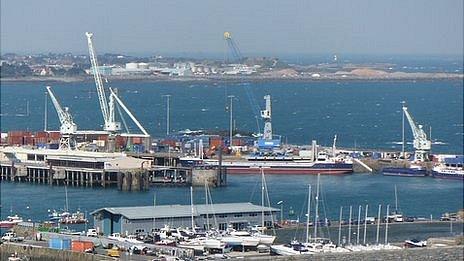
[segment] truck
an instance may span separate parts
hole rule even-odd
[[[86,231],[86,236],[89,237],[98,237],[98,234],[96,229],[88,229],[87,233]]]
[[[5,236],[2,236],[1,240],[3,241],[16,242],[20,242],[24,240],[24,237],[19,237],[15,234],[17,233],[12,232],[8,232],[3,235]]]

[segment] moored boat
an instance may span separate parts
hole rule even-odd
[[[427,170],[426,168],[419,165],[411,164],[410,168],[406,167],[387,167],[382,169],[382,174],[388,176],[394,176],[413,177],[423,177],[427,176]]]
[[[457,156],[453,156],[445,157],[440,163],[433,167],[432,171],[432,175],[434,178],[453,179],[460,180],[464,180],[464,157],[463,155],[459,155]]]

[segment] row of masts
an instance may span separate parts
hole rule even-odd
[[[313,238],[316,239],[318,238],[319,210],[320,179],[320,174],[318,174],[317,177],[316,193],[315,198],[315,208]],[[311,183],[308,186],[308,203],[306,217],[306,235],[305,240],[307,244],[311,240],[310,232],[310,228],[311,200]],[[362,206],[359,204],[357,219],[356,246],[360,244],[361,226],[361,222]],[[376,244],[380,244],[380,230],[382,207],[379,203],[376,224]],[[351,205],[349,208],[348,235],[347,244],[351,245],[352,232],[353,208]],[[343,212],[343,208],[341,205],[340,209],[338,233],[338,246],[342,246],[342,234]],[[367,241],[367,225],[369,205],[366,205],[365,208],[364,225],[363,240],[363,245],[366,245]],[[386,205],[386,213],[387,213],[385,225],[385,237],[384,244],[387,245],[388,243],[388,226],[389,222],[390,205]],[[397,189],[395,184],[395,212],[398,213]]]

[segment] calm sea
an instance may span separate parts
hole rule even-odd
[[[234,83],[212,82],[112,82],[111,86],[119,89],[120,96],[152,135],[161,137],[166,131],[166,101],[162,95],[171,94],[171,125],[173,130],[190,129],[227,129],[229,120],[225,109],[228,95],[234,95],[234,117],[237,127],[242,130],[255,131],[263,124],[256,120],[258,108],[263,106],[265,94],[271,94],[273,105],[273,125],[276,133],[282,135],[289,143],[308,144],[315,138],[320,144],[331,145],[333,135],[338,134],[338,146],[387,149],[401,149],[397,143],[401,140],[401,101],[406,101],[415,120],[424,125],[427,131],[432,127],[432,138],[437,144],[433,148],[434,152],[463,154],[463,83],[458,81],[412,82],[248,82]],[[384,213],[386,204],[395,205],[394,186],[398,189],[399,208],[408,216],[437,217],[445,212],[453,212],[463,207],[463,183],[459,182],[429,178],[406,178],[364,174],[355,174],[344,176],[321,176],[322,195],[321,214],[332,219],[337,219],[340,206],[345,207],[345,214],[349,205],[357,206],[369,204],[370,216],[376,215],[378,204],[382,204]],[[63,105],[69,107],[80,129],[100,129],[102,120],[93,82],[79,83],[1,83],[1,132],[17,129],[42,130],[43,126],[45,85],[50,84]],[[159,204],[189,204],[188,187],[157,187],[145,192],[121,192],[114,189],[90,189],[69,187],[70,208],[89,212],[101,207],[147,205],[152,204],[154,192]],[[40,185],[1,183],[1,193],[2,217],[14,212],[35,219],[46,219],[47,209],[63,208],[65,201],[64,188]],[[271,205],[275,206],[278,201],[284,201],[284,216],[295,220],[306,211],[307,184],[316,185],[316,176],[267,176]],[[213,202],[232,202],[245,201],[260,202],[259,175],[229,176],[229,185],[224,188],[213,188],[212,193]],[[53,107],[49,105],[49,129],[58,129],[58,122]],[[195,202],[204,203],[204,193],[201,188],[194,191]],[[29,116],[18,117],[14,114],[26,114],[26,103],[29,103]],[[406,138],[411,141],[412,135],[408,127]],[[288,215],[290,208],[296,213],[292,216]]]

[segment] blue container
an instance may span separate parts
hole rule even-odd
[[[59,148],[59,144],[56,144],[55,143],[47,145],[49,146],[49,149],[58,149]]]
[[[49,243],[49,248],[61,250],[70,250],[71,248],[71,239],[63,238],[50,238]]]
[[[373,152],[372,157],[374,159],[380,159],[381,157],[381,153],[379,152]]]

